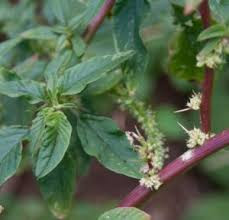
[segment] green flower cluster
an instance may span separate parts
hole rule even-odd
[[[144,131],[146,139],[145,139],[136,128],[136,133],[132,132],[128,132],[127,136],[131,143],[138,152],[140,157],[144,162],[145,165],[142,167],[141,171],[145,176],[140,180],[140,184],[150,188],[158,189],[160,187],[161,183],[160,179],[158,175],[159,171],[163,168],[164,162],[167,157],[168,149],[164,147],[164,135],[159,131],[158,125],[156,121],[155,114],[149,107],[147,107],[145,103],[140,100],[136,98],[134,89],[123,88],[118,91],[120,95],[118,101],[122,109],[128,111],[140,123],[141,127]],[[138,144],[134,144],[135,141]]]

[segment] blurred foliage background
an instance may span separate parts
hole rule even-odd
[[[180,27],[174,25],[169,0],[152,1],[151,13],[147,16],[142,24],[141,36],[146,47],[150,53],[150,60],[151,64],[148,72],[140,77],[141,83],[140,96],[151,104],[153,109],[157,112],[157,116],[160,127],[167,137],[167,144],[170,149],[170,161],[185,151],[185,134],[177,124],[178,121],[188,128],[198,125],[199,118],[197,113],[174,114],[175,110],[183,108],[192,91],[198,89],[198,83],[186,80],[176,75],[171,74],[168,68],[169,49]],[[182,177],[178,178],[160,191],[147,204],[145,210],[150,213],[155,220],[165,220],[169,219],[180,220],[229,220],[229,194],[228,190],[229,176],[229,151],[225,149],[205,160],[197,167]],[[79,186],[73,212],[69,219],[94,220],[100,214],[116,205],[118,201],[126,195],[138,183],[133,180],[109,172],[93,161],[88,173],[83,179],[79,180]],[[0,190],[0,204],[6,208],[0,220],[52,220],[52,216],[41,199],[32,176],[27,170],[27,166],[22,164],[20,173],[3,186]],[[0,0],[0,37],[2,41],[40,23],[45,24],[55,23],[53,15],[49,11],[47,1],[31,0],[12,1]],[[46,50],[39,42],[27,41],[18,46],[4,57],[0,58],[0,65],[11,65],[30,78],[37,79],[46,66],[45,54]],[[229,121],[228,113],[229,105],[229,70],[227,66],[217,71],[215,79],[212,121],[213,119],[213,131],[217,133],[228,127]],[[14,100],[1,96],[0,117],[1,124],[27,124],[33,114],[33,109],[25,111],[28,107],[22,98]],[[99,114],[108,115],[118,122],[121,128],[127,130],[134,129],[135,121],[125,112],[120,111],[109,95],[101,95],[96,99],[90,97],[85,101]],[[89,47],[86,56],[110,54],[115,51],[112,33],[112,19],[108,18],[99,30]],[[85,1],[76,1],[76,7],[72,9],[76,13],[84,8]],[[36,51],[44,53],[44,59],[37,61],[36,56]],[[22,63],[26,58],[32,56],[32,58]]]

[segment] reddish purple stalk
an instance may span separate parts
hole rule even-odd
[[[200,111],[201,121],[201,125],[202,129],[205,133],[209,133],[211,130],[211,103],[213,86],[214,76],[214,70],[207,67],[205,67],[204,80],[202,87],[202,101]],[[204,28],[208,28],[211,24],[211,16],[209,7],[208,0],[203,0],[203,2],[201,4],[199,9],[204,27]]]
[[[200,108],[201,126],[203,132],[208,133],[211,131],[211,103],[213,86],[214,76],[214,70],[207,67],[205,67],[205,74],[204,81],[202,87],[202,100]]]
[[[226,130],[221,133],[217,135],[213,138],[209,140],[208,140],[200,147],[188,151],[167,165],[159,174],[160,178],[163,183],[164,184],[171,180],[172,179],[182,174],[194,166],[203,159],[214,153],[229,144],[229,130]],[[149,189],[142,186],[137,186],[134,190],[123,199],[120,204],[119,207],[127,207],[138,206],[145,202],[152,194],[152,190]]]
[[[109,12],[110,12],[116,1],[117,0],[106,0],[104,4],[101,8],[98,14],[93,18],[91,22],[88,26],[84,34],[83,33],[84,39],[88,44],[91,41],[98,29],[101,25]]]

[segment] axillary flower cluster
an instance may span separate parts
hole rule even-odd
[[[187,105],[186,103],[187,108],[180,110],[176,111],[176,113],[182,112],[190,110],[199,110],[200,108],[202,96],[201,93],[196,93],[194,91],[191,97],[187,103]]]
[[[227,38],[220,40],[213,49],[206,52],[206,51],[204,48],[197,56],[197,67],[202,67],[206,65],[207,66],[210,68],[215,68],[219,65],[223,63],[224,63],[224,54],[228,54],[229,52],[229,43]]]
[[[136,119],[140,124],[144,132],[144,137],[136,127],[136,132],[126,132],[127,138],[129,139],[130,143],[139,154],[139,157],[142,159],[143,163],[141,170],[140,170],[143,176],[140,181],[140,184],[145,187],[157,190],[162,184],[159,177],[158,173],[163,167],[165,159],[168,157],[168,149],[164,147],[164,135],[160,131],[156,122],[155,113],[140,100],[136,99],[134,90],[130,90],[124,89],[118,101],[121,106],[124,110],[128,110]]]
[[[208,139],[214,136],[214,134],[208,134],[201,131],[201,129],[193,127],[195,128],[191,130],[187,130],[184,126],[179,123],[178,123],[182,128],[188,135],[189,137],[187,140],[187,147],[190,148],[194,148],[198,146],[200,146]],[[183,112],[189,110],[199,110],[200,108],[202,96],[201,93],[196,93],[194,92],[187,104],[187,106],[188,108],[181,110],[176,111],[176,113],[181,112]]]

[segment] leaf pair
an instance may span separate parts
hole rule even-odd
[[[86,61],[69,68],[66,67],[71,63],[72,53],[67,51],[62,55],[57,57],[48,65],[44,74],[46,79],[47,85],[47,89],[56,96],[58,95],[63,96],[75,95],[81,93],[86,87],[88,85],[96,81],[105,76],[105,74],[117,68],[119,65],[134,55],[133,51],[129,51],[121,53],[118,53],[114,55],[110,55],[99,57],[92,58]],[[115,76],[111,76],[112,79]],[[110,82],[113,83],[113,81]]]
[[[54,215],[60,218],[65,217],[69,212],[75,186],[75,179],[77,174],[82,175],[80,171],[84,167],[85,157],[80,151],[81,146],[75,142],[67,149],[70,141],[71,129],[70,125],[62,112],[53,112],[47,109],[39,113],[34,121],[31,130],[30,139],[31,141],[30,146],[34,156],[34,169],[43,195]],[[82,146],[84,150],[88,155],[96,157],[105,167],[115,172],[136,178],[141,178],[140,169],[142,164],[137,154],[130,145],[124,133],[118,129],[112,120],[104,117],[98,117],[90,115],[82,115],[77,121],[77,134],[75,130],[73,137],[79,135]],[[136,216],[140,217],[142,215],[130,212],[122,216]]]
[[[70,126],[65,119],[65,122],[61,124],[62,128],[64,123],[68,125],[63,129],[59,128],[54,132],[58,131],[59,141],[56,137],[56,144],[57,149],[52,152],[53,156],[47,156],[54,162],[51,164],[59,163],[51,172],[44,176],[38,179],[38,183],[42,194],[48,205],[53,214],[59,219],[65,218],[69,213],[71,209],[73,199],[76,186],[76,181],[78,177],[85,173],[85,169],[89,163],[89,156],[84,153],[82,149],[76,133],[74,121],[71,120],[73,129],[73,134],[71,138],[71,142],[68,147],[66,142],[68,142],[70,133]],[[34,121],[31,130],[31,146],[30,144],[31,149],[34,153],[34,159],[38,160],[43,158],[39,158],[39,151],[42,146],[40,142],[42,139],[42,135],[46,138],[44,130],[45,130],[44,121],[40,112],[37,117]],[[59,157],[60,153],[64,155],[63,159],[58,163]],[[50,167],[51,161],[47,163],[47,167]],[[36,172],[36,166],[39,164],[34,164],[35,170]],[[47,148],[51,149],[51,146],[47,146]],[[63,150],[67,148],[66,152]],[[48,120],[50,123],[50,119],[45,119]],[[61,147],[63,148],[61,152]]]
[[[104,76],[104,74],[118,67],[119,65],[134,55],[133,51],[126,51],[128,52],[118,53],[112,56],[113,55],[102,56],[104,57],[98,57],[92,58],[73,67],[66,70],[63,75],[59,78],[58,82],[58,86],[60,90],[60,94],[63,95],[72,95],[80,93],[87,85],[99,79]]]
[[[62,55],[58,56],[53,59],[49,64],[46,69],[44,73],[46,81],[46,85],[32,80],[27,80],[21,79],[14,73],[3,68],[0,69],[0,94],[6,95],[10,97],[16,97],[25,96],[29,97],[33,104],[43,101],[47,101],[48,97],[46,95],[51,93],[51,99],[57,96],[74,95],[82,92],[88,84],[96,81],[102,77],[108,72],[118,67],[119,65],[134,55],[133,51],[129,51],[113,55],[109,55],[101,57],[92,58],[86,61],[76,65],[70,68],[67,68],[71,62],[72,56],[72,51],[67,51]],[[9,77],[14,75],[16,77]]]

